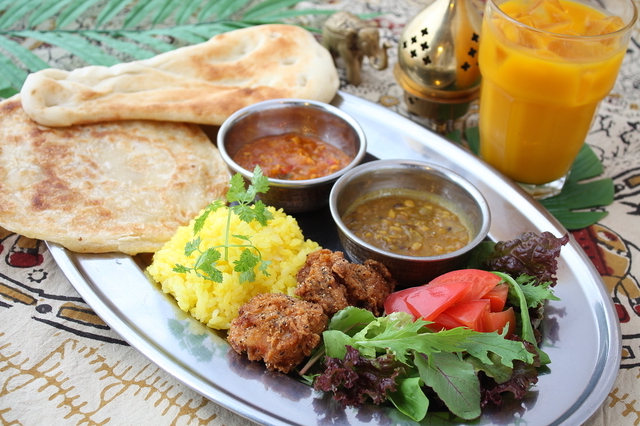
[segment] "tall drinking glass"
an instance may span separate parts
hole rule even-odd
[[[585,140],[600,101],[610,92],[616,80],[638,13],[633,0],[486,0],[479,52],[479,63],[482,79],[479,114],[480,154],[484,160],[521,185],[535,197],[543,198],[560,192],[572,165]]]

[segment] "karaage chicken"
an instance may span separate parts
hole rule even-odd
[[[246,352],[248,359],[254,361],[263,360],[269,370],[277,370],[286,374],[306,357],[321,340],[320,334],[326,329],[328,318],[319,305],[279,293],[258,294],[240,308],[238,317],[233,320],[228,335],[228,340],[232,348],[239,353]]]

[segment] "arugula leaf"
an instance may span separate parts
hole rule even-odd
[[[335,314],[330,320],[328,327],[329,330],[339,330],[348,335],[351,336],[360,331],[368,324],[375,320],[376,318],[371,311],[350,306],[349,306]]]
[[[506,333],[506,329],[503,336],[495,332],[491,333],[485,332],[475,332],[466,337],[464,344],[465,352],[477,358],[486,364],[492,364],[498,361],[503,365],[509,367],[513,367],[513,361],[518,360],[528,363],[534,362],[534,355],[530,353],[522,343],[503,338]],[[499,356],[499,360],[492,356],[492,354]]]
[[[503,383],[510,378],[516,364],[533,364],[537,358],[535,353],[530,352],[522,341],[509,340],[496,332],[484,333],[461,327],[434,333],[425,326],[431,322],[420,319],[414,321],[413,316],[404,312],[397,312],[376,319],[371,312],[359,308],[349,307],[335,314],[323,336],[323,348],[319,353],[325,353],[331,365],[313,379],[315,388],[331,389],[329,384],[333,385],[334,396],[343,401],[364,395],[356,388],[372,378],[360,377],[360,374],[376,374],[370,367],[385,360],[386,370],[391,359],[398,365],[404,365],[405,373],[396,377],[396,390],[388,391],[388,398],[401,412],[417,421],[421,420],[426,412],[429,404],[427,396],[416,389],[421,387],[418,376],[426,386],[433,388],[453,413],[462,418],[471,419],[480,415],[480,388],[477,370],[489,371]],[[353,367],[355,361],[353,351],[359,354],[358,365],[369,365],[365,370]],[[399,394],[404,389],[408,389],[409,394]],[[370,365],[364,360],[377,361]],[[308,371],[308,364],[302,371]],[[317,352],[313,359],[320,357]],[[317,385],[319,379],[323,384]]]
[[[511,377],[514,369],[501,363],[499,359],[497,354],[489,353],[489,358],[493,361],[490,363],[483,363],[480,359],[470,355],[465,357],[465,361],[473,365],[476,371],[483,371],[487,376],[492,378],[499,384],[508,381]]]
[[[477,418],[481,415],[480,392],[480,383],[473,366],[465,361],[457,354],[442,352],[444,353],[433,353],[428,359],[422,354],[416,354],[415,363],[425,384],[433,389],[447,406],[452,413],[466,420]]]
[[[559,301],[560,299],[553,294],[552,286],[552,282],[540,282],[534,277],[523,275],[516,278],[516,281],[523,293],[526,301],[526,306],[529,308],[535,308],[547,300]],[[513,304],[518,303],[514,294],[510,292],[509,295],[509,301]]]
[[[538,347],[532,323],[530,318],[528,306],[529,303],[523,290],[519,283],[509,275],[501,272],[492,272],[494,273],[502,278],[510,287],[510,294],[513,292],[515,296],[513,300],[515,305],[520,307],[520,320],[518,325],[520,329],[520,333],[519,334],[521,338],[535,346],[540,357],[540,363],[544,365],[550,363],[550,359],[547,354]]]
[[[459,353],[468,352],[486,362],[491,362],[486,353],[491,352],[498,353],[502,357],[502,362],[509,366],[514,359],[530,362],[532,358],[520,342],[511,341],[505,339],[497,333],[482,333],[469,329],[460,327],[433,333],[424,326],[431,322],[420,319],[414,321],[412,316],[403,312],[396,312],[384,317],[377,318],[349,339],[345,339],[352,346],[359,350],[364,356],[373,357],[380,352],[391,351],[400,362],[408,363],[414,351],[427,355],[439,352],[454,352]],[[329,344],[325,342],[328,352],[339,353],[339,349],[329,348]],[[333,341],[339,341],[333,336]]]
[[[405,415],[416,421],[420,421],[426,416],[429,406],[429,401],[422,388],[422,378],[418,376],[416,377],[408,377],[404,378],[400,377],[397,380],[397,389],[392,392],[388,392],[388,398],[399,411]]]

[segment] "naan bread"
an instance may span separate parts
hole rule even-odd
[[[132,254],[156,251],[175,234],[179,226],[188,224],[208,203],[226,193],[230,174],[217,149],[197,125],[190,124],[146,121],[127,121],[56,128],[44,127],[30,120],[22,109],[19,94],[0,103],[0,227],[28,237],[56,242],[73,251],[98,253],[116,251]]]
[[[339,78],[332,58],[328,51],[318,43],[310,32],[294,25],[261,25],[220,34],[206,42],[161,54],[153,58],[108,67],[92,66],[77,69],[70,72],[57,69],[45,69],[29,75],[21,91],[23,107],[32,119],[45,126],[62,126],[127,119],[140,119],[185,122],[219,125],[232,113],[245,106],[264,100],[278,98],[299,98],[330,102],[338,90]]]

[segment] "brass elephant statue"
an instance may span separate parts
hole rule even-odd
[[[380,44],[378,27],[361,19],[355,15],[347,12],[336,12],[329,17],[323,26],[322,37],[322,44],[334,57],[339,56],[344,62],[346,69],[346,77],[349,83],[356,85],[361,84],[361,73],[363,58],[367,57],[371,66],[375,69],[382,70],[386,69],[388,64],[388,57],[387,50],[390,46],[387,42]]]

